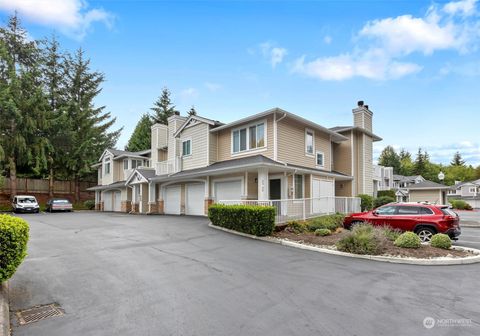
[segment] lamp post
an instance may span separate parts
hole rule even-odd
[[[438,178],[442,183],[445,177],[445,175],[441,170],[438,175]]]

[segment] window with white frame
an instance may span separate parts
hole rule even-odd
[[[111,162],[110,164],[110,159],[108,158],[105,163],[105,175],[111,174],[110,173],[110,168]]]
[[[130,169],[128,168],[129,166],[128,159],[124,159],[123,162],[123,166],[124,170]]]
[[[324,167],[324,153],[322,152],[317,151],[316,154],[316,165],[319,167]]]
[[[304,194],[304,176],[302,175],[295,174],[294,177],[294,188],[295,192],[294,193],[294,197],[295,199],[299,199],[303,198]]]
[[[476,193],[476,187],[470,187],[469,190],[470,193]]]
[[[190,139],[182,141],[182,156],[186,156],[191,155],[191,140]]]
[[[132,169],[134,169],[138,167],[142,166],[142,160],[138,160],[132,159],[131,161]]]
[[[314,153],[314,133],[312,130],[306,129],[305,134],[305,153],[313,155]]]
[[[232,136],[232,149],[233,153],[236,153],[244,151],[249,150],[265,147],[265,124],[265,122],[258,123],[234,130],[233,129]]]

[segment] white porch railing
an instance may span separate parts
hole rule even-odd
[[[360,212],[360,198],[356,197],[339,197],[329,196],[331,197],[326,197],[299,199],[267,200],[220,200],[218,203],[229,205],[236,205],[240,204],[247,205],[271,206],[275,207],[276,211],[275,221],[277,224],[286,222],[290,220],[303,220],[322,215],[337,213],[351,213]]]
[[[155,163],[155,167],[156,175],[172,174],[181,171],[181,165],[182,161],[180,156],[178,156],[173,159]]]

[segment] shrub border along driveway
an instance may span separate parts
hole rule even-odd
[[[212,223],[208,223],[210,227],[219,230],[238,235],[249,238],[283,245],[301,249],[330,254],[354,258],[365,259],[385,262],[405,264],[434,266],[439,265],[456,265],[480,263],[480,250],[471,248],[457,246],[453,247],[454,249],[471,251],[479,255],[461,258],[451,258],[449,257],[430,259],[405,258],[389,256],[361,255],[344,252],[321,247],[303,244],[287,240],[270,237],[259,237],[213,225]]]

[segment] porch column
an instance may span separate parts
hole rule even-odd
[[[207,215],[208,215],[208,209],[211,204],[213,204],[213,199],[210,195],[210,177],[208,176],[206,177],[205,186],[204,205],[204,214]]]
[[[259,170],[258,168],[258,200],[268,200],[269,198],[269,186],[268,169],[264,168],[260,168]]]
[[[100,210],[100,191],[96,190],[95,193],[95,210]]]
[[[148,212],[151,213],[157,213],[158,211],[158,207],[156,201],[156,187],[155,183],[151,182],[149,183],[148,184]]]
[[[132,201],[131,212],[135,213],[139,212],[139,201],[137,192],[137,188],[140,186],[136,184],[133,184],[132,195]]]

